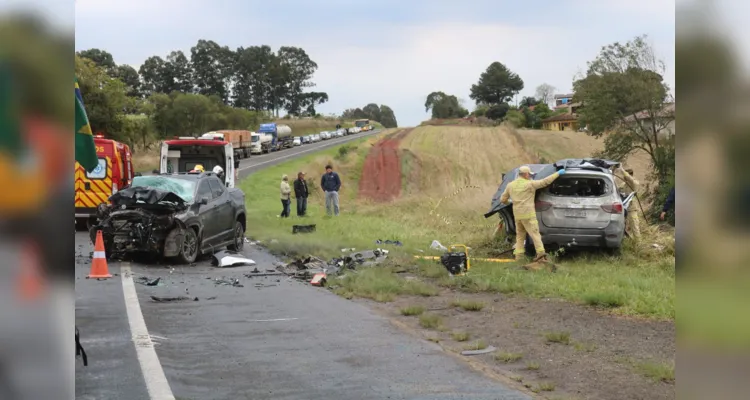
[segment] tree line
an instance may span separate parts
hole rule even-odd
[[[384,104],[379,106],[374,103],[370,103],[361,108],[348,109],[343,112],[341,117],[344,119],[368,119],[380,122],[385,128],[394,128],[398,126],[397,120],[393,111],[390,107]]]

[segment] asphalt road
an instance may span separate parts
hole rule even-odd
[[[529,399],[478,372],[442,351],[439,346],[404,333],[362,304],[343,299],[325,290],[277,276],[247,278],[243,276],[254,267],[214,268],[206,258],[191,266],[110,262],[109,268],[114,277],[108,280],[85,280],[90,267],[89,254],[93,249],[85,233],[79,231],[76,235],[76,319],[89,360],[89,367],[76,364],[76,398],[117,400],[178,399],[208,400],[215,399]],[[242,160],[240,175],[244,177],[259,169],[305,153],[364,136],[356,135]],[[262,249],[248,244],[243,252],[255,261],[259,270],[273,269],[274,257]],[[147,389],[158,387],[158,372],[163,371],[171,394],[160,397]],[[160,286],[128,285],[142,276],[162,278]],[[185,296],[192,300],[166,303],[153,301],[151,297]],[[243,287],[215,284],[215,278],[238,278]],[[139,305],[145,326],[132,322],[133,307]],[[159,357],[156,366],[149,356],[152,348]],[[141,331],[147,327],[150,337]]]

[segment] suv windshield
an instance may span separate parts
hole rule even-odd
[[[548,192],[554,196],[575,197],[597,197],[607,195],[610,191],[609,186],[606,180],[602,178],[590,177],[563,176],[555,180],[548,188]]]
[[[163,176],[138,176],[133,179],[132,184],[133,187],[147,187],[175,193],[184,200],[189,203],[193,202],[193,198],[196,181],[194,180]]]

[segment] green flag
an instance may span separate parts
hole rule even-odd
[[[91,172],[97,167],[98,161],[92,132],[84,106],[78,83],[76,78],[75,85],[75,159],[86,171]]]
[[[18,105],[14,97],[13,88],[13,79],[9,65],[0,62],[0,152],[4,153],[8,156],[15,157],[20,153],[24,146],[21,137],[21,130]]]

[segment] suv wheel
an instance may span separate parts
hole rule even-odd
[[[190,228],[185,230],[185,235],[183,240],[182,247],[178,256],[178,260],[182,263],[190,264],[194,262],[197,258],[199,251],[199,242],[198,237],[194,229]]]
[[[243,249],[244,245],[244,229],[241,223],[238,220],[235,225],[233,241],[233,244],[226,247],[230,250],[239,252]]]

